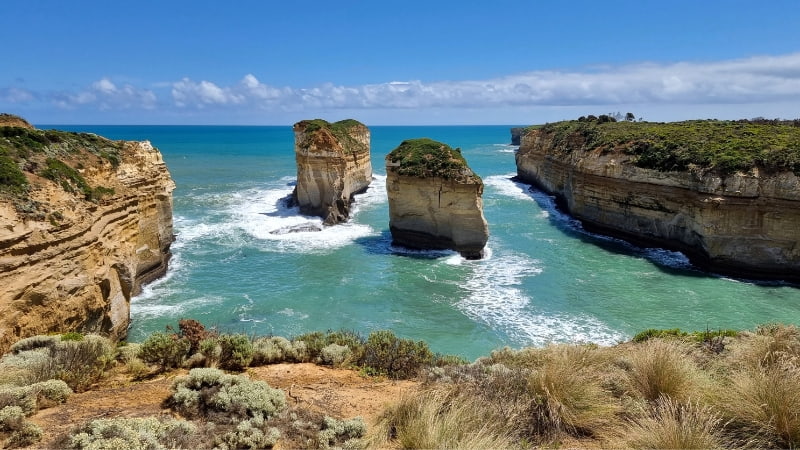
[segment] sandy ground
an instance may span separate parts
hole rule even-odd
[[[418,382],[405,380],[398,381],[382,378],[364,377],[352,370],[328,368],[308,363],[296,364],[280,364],[251,368],[247,373],[251,378],[266,381],[270,386],[282,389],[287,395],[287,402],[292,406],[342,419],[361,416],[369,425],[373,425],[385,407],[401,398],[404,393],[412,391],[418,386]],[[171,395],[171,386],[175,377],[187,372],[181,371],[155,379],[133,383],[125,381],[125,375],[109,378],[90,391],[74,394],[63,404],[40,411],[29,419],[43,428],[45,433],[41,442],[35,448],[58,448],[59,439],[74,428],[94,419],[106,418],[174,415],[170,410],[162,408],[162,402]]]

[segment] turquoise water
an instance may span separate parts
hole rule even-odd
[[[800,288],[776,284],[762,285],[697,272],[680,253],[640,248],[583,232],[579,224],[557,211],[551,197],[514,182],[514,149],[510,144],[509,127],[371,127],[374,182],[366,193],[358,197],[352,221],[317,232],[273,234],[290,225],[321,222],[281,206],[280,199],[291,193],[295,172],[292,127],[74,126],[57,128],[92,132],[116,139],[150,140],[161,150],[178,187],[174,193],[176,241],[169,275],[147,287],[143,294],[133,299],[130,338],[136,341],[187,316],[231,332],[291,336],[312,330],[351,329],[365,334],[372,330],[391,329],[400,336],[426,340],[435,351],[474,358],[504,345],[515,347],[565,341],[587,341],[612,344],[646,328],[749,328],[768,321],[800,323]],[[392,247],[389,233],[383,157],[405,138],[428,137],[462,148],[464,156],[485,182],[484,210],[491,232],[486,260],[468,262],[453,252],[421,252]]]

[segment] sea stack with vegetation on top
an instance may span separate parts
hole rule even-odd
[[[670,123],[616,121],[608,116],[591,117],[531,127],[523,134],[516,161],[519,178],[555,195],[564,209],[582,222],[587,229],[623,238],[639,244],[669,248],[684,252],[696,266],[707,270],[748,278],[800,281],[800,121],[757,120],[747,121],[698,120]]]
[[[386,156],[387,186],[390,220],[390,229],[394,243],[412,248],[425,249],[453,249],[468,259],[481,259],[489,235],[488,226],[483,214],[482,198],[483,183],[480,177],[471,170],[459,149],[453,149],[447,145],[427,138],[404,140],[400,145]]]
[[[36,129],[19,117],[3,114],[0,118],[0,287],[0,351],[21,338],[56,331],[96,332],[119,338],[126,335],[130,319],[129,309],[131,297],[139,293],[142,285],[165,274],[173,240],[172,193],[175,186],[159,151],[148,142],[113,141],[93,134]]]
[[[372,169],[370,157],[370,131],[364,124],[351,119],[330,123],[321,119],[299,121],[294,125],[295,141],[295,153],[297,165],[297,184],[292,195],[293,200],[299,207],[302,214],[317,216],[321,217],[327,226],[343,222],[348,219],[353,196],[366,190],[372,180]]]

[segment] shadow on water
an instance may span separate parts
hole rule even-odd
[[[738,281],[769,287],[793,286],[792,284],[781,281],[773,281],[753,280],[723,276],[702,270],[693,265],[683,253],[657,247],[642,247],[618,238],[590,232],[585,229],[579,220],[574,218],[562,210],[557,201],[555,196],[548,194],[534,186],[523,182],[513,176],[511,180],[516,184],[537,203],[539,207],[548,212],[548,219],[551,224],[566,236],[597,247],[611,253],[645,259],[652,263],[657,269],[669,275],[697,278],[727,278]]]
[[[355,239],[355,243],[363,247],[367,253],[375,255],[389,255],[405,257],[414,259],[433,260],[454,255],[456,252],[449,250],[421,250],[408,248],[393,244],[391,234],[389,230],[382,230],[380,235],[376,235],[362,237]]]

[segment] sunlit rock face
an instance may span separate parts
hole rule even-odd
[[[332,123],[319,119],[300,121],[293,126],[295,134],[295,152],[297,167],[297,183],[292,199],[299,207],[302,214],[317,216],[321,217],[326,225],[331,225],[348,220],[354,195],[365,191],[372,180],[372,169],[370,157],[370,133],[368,128],[355,120],[348,120]]]
[[[663,247],[682,251],[698,266],[706,270],[748,278],[800,281],[800,177],[789,171],[766,173],[756,168],[746,173],[739,172],[722,176],[712,171],[660,171],[634,166],[633,156],[619,149],[586,148],[584,137],[578,134],[559,138],[556,145],[556,135],[543,130],[529,130],[523,137],[516,158],[518,177],[556,196],[566,212],[581,220],[587,229],[623,238],[642,245]]]
[[[483,215],[482,205],[483,182],[468,166],[458,149],[454,150],[444,144],[428,139],[413,139],[405,141],[386,157],[387,188],[390,216],[390,229],[394,243],[411,248],[424,249],[452,249],[469,259],[480,259],[489,236],[488,225]]]
[[[148,142],[109,141],[96,135],[34,130],[22,136],[39,143],[25,151],[15,143],[26,142],[10,132],[5,143],[25,157],[24,174],[28,181],[27,191],[22,195],[0,195],[0,346],[1,351],[20,338],[56,331],[75,331],[103,333],[113,338],[125,337],[129,324],[131,296],[138,294],[143,285],[165,274],[170,255],[170,245],[174,241],[172,219],[172,192],[175,186],[159,151]]]

